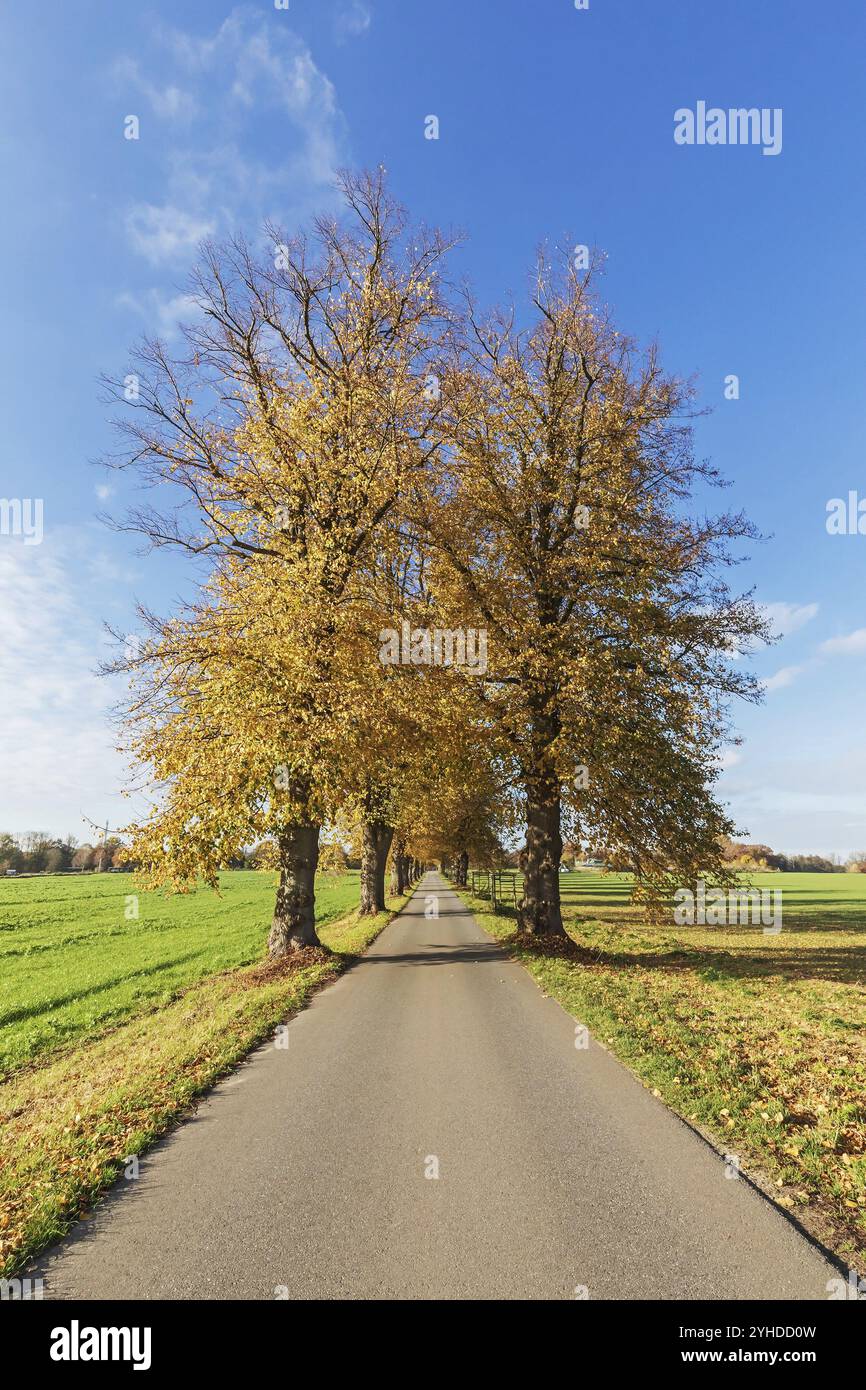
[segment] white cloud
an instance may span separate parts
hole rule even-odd
[[[335,170],[342,162],[345,129],[332,83],[316,64],[308,47],[293,30],[282,24],[273,25],[249,9],[235,9],[211,38],[200,38],[172,28],[157,30],[160,71],[173,62],[179,70],[177,83],[188,89],[197,114],[186,141],[169,151],[167,175],[169,197],[166,209],[156,209],[184,229],[200,223],[217,223],[221,232],[230,232],[251,221],[280,220],[306,211],[332,186]],[[274,136],[272,157],[263,156],[263,133]]]
[[[182,294],[166,296],[157,290],[151,289],[141,297],[125,292],[117,296],[115,302],[118,307],[129,309],[149,325],[154,326],[160,337],[169,340],[178,336],[181,324],[192,322],[202,313],[199,303],[193,296]]]
[[[317,66],[307,45],[286,23],[274,23],[250,8],[237,8],[210,37],[199,37],[174,28],[159,27],[153,32],[157,49],[150,57],[120,58],[114,71],[143,93],[161,116],[184,115],[174,142],[160,144],[159,198],[142,198],[123,212],[126,235],[134,251],[155,267],[191,265],[199,241],[241,232],[254,239],[267,220],[291,230],[312,214],[335,203],[335,172],[345,161],[345,125],[331,81]],[[159,331],[165,294],[154,290],[136,297],[143,310],[154,312]],[[363,22],[360,9],[353,22]],[[147,70],[160,74],[157,82]]]
[[[729,800],[732,816],[745,838],[761,841],[785,852],[847,853],[866,843],[866,753],[851,742],[847,725],[828,725],[820,730],[811,745],[792,738],[790,725],[773,721],[756,740],[750,739],[749,773],[736,768],[725,783],[725,796]]]
[[[769,692],[791,685],[796,678],[802,671],[802,666],[794,665],[782,668],[773,675],[763,682],[764,689]]]
[[[132,248],[155,265],[187,258],[204,239],[212,235],[215,230],[215,222],[171,205],[157,206],[150,204],[139,204],[128,210],[126,218],[126,228]]]
[[[197,104],[193,94],[174,84],[163,86],[148,80],[142,73],[137,61],[129,57],[122,57],[114,64],[113,73],[118,90],[143,95],[154,113],[161,119],[190,120],[197,110]]]
[[[818,611],[819,605],[815,603],[800,605],[784,602],[776,602],[761,605],[763,613],[771,623],[776,636],[787,636],[801,628],[815,617]]]
[[[820,651],[828,655],[847,654],[858,654],[866,652],[866,628],[859,628],[846,635],[830,639],[821,644]]]
[[[361,0],[346,0],[338,9],[335,19],[335,30],[337,38],[341,41],[347,38],[361,35],[369,30],[372,19],[371,9]]]
[[[129,583],[129,576],[95,546],[89,526],[78,535],[71,531],[49,533],[39,548],[0,544],[0,601],[3,607],[3,640],[0,644],[0,704],[5,714],[0,726],[0,764],[4,772],[0,794],[0,829],[18,832],[37,830],[88,838],[80,817],[109,817],[114,825],[131,817],[131,805],[119,795],[126,776],[124,759],[114,750],[117,741],[108,706],[119,697],[117,687],[94,673],[109,651],[100,620],[112,603],[110,595]]]
[[[742,761],[742,753],[738,750],[733,748],[723,750],[719,756],[718,761],[721,768],[726,769],[734,766],[738,764]]]

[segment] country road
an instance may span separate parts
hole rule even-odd
[[[575,1022],[487,937],[438,873],[427,873],[406,909],[379,937],[366,956],[289,1024],[287,1049],[265,1045],[203,1101],[193,1116],[143,1158],[138,1180],[121,1182],[94,1216],[28,1270],[45,1278],[45,1298],[536,1299],[824,1299],[836,1271],[773,1206],[741,1179],[728,1180],[721,1158],[652,1096],[599,1045],[575,1049]],[[424,917],[427,895],[438,901],[439,919]]]

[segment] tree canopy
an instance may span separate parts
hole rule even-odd
[[[117,662],[132,678],[126,717],[129,747],[156,786],[153,814],[132,830],[134,855],[154,879],[183,886],[202,876],[214,884],[221,864],[261,838],[272,839],[280,879],[269,945],[275,956],[315,942],[314,888],[321,827],[357,826],[362,855],[362,911],[381,911],[389,851],[402,887],[406,862],[491,860],[522,828],[524,885],[519,924],[527,933],[560,933],[559,868],[564,833],[634,871],[639,896],[656,905],[683,876],[730,874],[721,845],[735,830],[712,791],[733,697],[756,700],[760,689],[740,658],[768,634],[752,598],[729,589],[726,573],[754,531],[738,511],[696,512],[696,495],[722,484],[717,471],[693,453],[693,387],[663,371],[656,346],[644,350],[619,331],[597,293],[598,264],[579,270],[568,256],[540,253],[527,305],[485,313],[449,286],[444,269],[454,238],[410,225],[379,173],[342,178],[345,216],[315,221],[310,234],[290,239],[267,227],[268,258],[241,242],[205,247],[193,288],[201,310],[179,357],[151,340],[137,354],[140,389],[121,425],[128,445],[114,466],[134,469],[172,501],[119,523],[204,558],[208,570],[197,601],[165,617],[142,611],[145,641]]]

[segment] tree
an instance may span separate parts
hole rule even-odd
[[[113,665],[131,672],[136,687],[127,709],[133,751],[162,785],[162,797],[148,823],[134,827],[135,854],[152,877],[182,886],[201,873],[212,884],[226,855],[263,834],[275,837],[280,878],[269,942],[273,957],[317,942],[314,908],[320,825],[332,817],[364,769],[346,770],[341,739],[360,699],[357,656],[371,640],[358,621],[359,574],[413,477],[427,469],[437,444],[427,444],[440,405],[423,389],[428,360],[445,314],[437,286],[438,264],[448,246],[439,235],[409,228],[378,175],[341,178],[349,224],[318,218],[311,237],[288,240],[270,227],[274,264],[258,261],[243,243],[207,248],[193,287],[204,318],[186,329],[188,355],[171,359],[162,343],[146,342],[138,356],[140,392],[125,426],[133,450],[115,465],[137,467],[150,484],[181,490],[187,504],[168,515],[143,509],[126,522],[158,545],[176,545],[211,562],[204,600],[168,622],[142,612],[149,639],[142,651]]]
[[[2,832],[0,836],[0,872],[4,873],[8,870],[19,872],[22,866],[23,855],[15,837],[7,832]]]
[[[840,867],[828,858],[818,855],[793,855],[791,856],[782,856],[782,867],[785,871],[805,873],[822,872],[836,872],[841,871]]]
[[[722,577],[734,543],[755,534],[742,514],[690,519],[684,509],[695,488],[720,482],[716,470],[694,458],[690,421],[692,388],[662,372],[655,348],[643,354],[619,331],[592,293],[593,269],[581,275],[569,260],[552,266],[543,253],[537,264],[529,327],[519,328],[513,310],[481,318],[468,303],[465,329],[454,344],[446,379],[451,437],[447,476],[421,498],[438,560],[431,587],[453,623],[488,630],[487,675],[468,680],[481,714],[509,744],[522,792],[527,833],[520,928],[529,933],[560,934],[559,870],[564,822],[572,840],[602,842],[635,868],[638,895],[658,906],[684,874],[726,875],[717,842],[733,828],[712,794],[714,751],[727,731],[727,702],[732,695],[756,701],[759,684],[731,659],[768,631],[749,596],[732,596]]]
[[[75,851],[72,858],[72,865],[73,869],[80,871],[91,869],[94,865],[94,855],[98,853],[90,844],[85,843],[79,846]]]
[[[345,850],[338,837],[333,834],[325,838],[321,846],[318,864],[318,871],[328,873],[341,875],[347,872],[347,858]]]
[[[49,836],[41,832],[29,832],[22,837],[22,846],[23,866],[30,872],[40,873],[46,870],[52,846],[52,842]]]
[[[57,843],[52,843],[49,847],[45,856],[44,867],[44,871],[48,873],[56,873],[62,870],[65,866],[65,859],[63,847]]]
[[[736,842],[726,839],[721,844],[722,859],[733,868],[740,870],[779,870],[785,867],[785,857],[777,854],[767,845]]]

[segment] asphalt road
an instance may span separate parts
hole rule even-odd
[[[267,1044],[210,1094],[191,1118],[143,1159],[139,1179],[119,1183],[95,1216],[27,1272],[44,1276],[46,1298],[538,1299],[823,1298],[836,1271],[777,1209],[741,1179],[726,1179],[723,1160],[651,1095],[601,1047],[575,1048],[575,1022],[485,935],[440,876],[428,873],[405,912],[382,933],[365,958],[290,1023],[286,1050]],[[428,894],[439,903],[439,919],[424,917]]]

